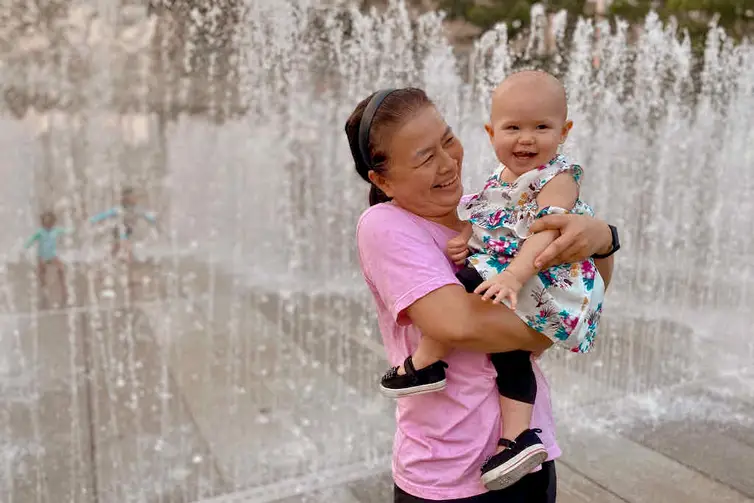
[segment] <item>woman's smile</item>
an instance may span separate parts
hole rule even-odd
[[[455,189],[457,184],[460,180],[459,174],[454,174],[450,180],[437,184],[433,185],[433,189],[439,189],[443,190],[448,189]]]

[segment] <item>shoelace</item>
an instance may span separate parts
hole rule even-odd
[[[397,367],[393,367],[385,374],[384,378],[387,379],[392,379],[396,377],[397,377],[399,367],[395,366]]]

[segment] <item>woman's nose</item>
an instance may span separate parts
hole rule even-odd
[[[441,156],[440,171],[443,172],[453,169],[455,169],[457,163],[455,159],[450,154],[447,150],[443,149],[441,151]]]

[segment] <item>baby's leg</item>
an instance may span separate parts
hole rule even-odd
[[[531,353],[524,351],[512,351],[510,352],[491,354],[491,360],[497,371],[497,384],[500,395],[502,422],[502,438],[513,440],[530,427],[533,405],[536,398],[537,388],[536,380],[531,363]]]
[[[530,429],[533,404],[536,397],[537,387],[529,352],[521,351],[510,352],[492,354],[491,359],[498,373],[497,382],[500,395],[502,422],[502,437],[498,445],[497,453],[488,460],[482,468],[482,481],[489,490],[499,490],[510,486],[546,460],[547,452],[538,435],[539,430]]]
[[[412,356],[413,366],[418,370],[422,369],[445,358],[450,351],[450,348],[444,344],[428,337],[422,337],[419,342],[417,349]],[[405,369],[401,365],[399,369],[399,374],[405,374]]]
[[[396,398],[439,391],[445,388],[446,382],[445,369],[448,365],[442,360],[451,349],[439,342],[427,337],[421,337],[417,351],[405,360],[404,365],[392,368],[381,378],[380,389],[383,394],[392,398]]]

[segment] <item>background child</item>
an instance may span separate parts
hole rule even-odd
[[[505,302],[530,327],[572,351],[587,352],[593,343],[599,321],[604,293],[604,284],[591,259],[577,264],[564,264],[541,271],[534,265],[535,258],[557,237],[557,231],[546,231],[529,236],[529,228],[537,218],[547,214],[572,212],[593,214],[592,209],[579,200],[579,181],[582,169],[557,152],[573,125],[568,119],[565,89],[556,78],[544,72],[528,71],[514,74],[504,80],[493,93],[490,123],[485,126],[500,164],[488,179],[483,190],[459,207],[459,217],[469,222],[463,232],[448,243],[448,255],[457,263],[467,265],[456,275],[465,287],[494,302]],[[491,360],[497,370],[503,426],[498,452],[482,466],[482,481],[489,490],[501,489],[514,483],[547,459],[547,452],[536,431],[529,428],[536,392],[536,382],[529,353],[524,351],[491,354]],[[382,379],[381,390],[389,396],[398,397],[444,389],[446,363],[441,361],[451,349],[427,337],[422,337],[416,352],[406,360],[404,366],[391,369]]]
[[[26,249],[30,248],[33,244],[37,243],[38,269],[38,275],[40,287],[44,288],[46,283],[46,277],[47,267],[51,265],[57,269],[60,282],[63,299],[64,304],[67,298],[67,289],[65,278],[64,266],[57,254],[57,241],[60,236],[69,231],[60,227],[55,227],[56,217],[52,211],[47,211],[41,214],[40,220],[41,226],[29,239],[25,245]]]
[[[134,228],[138,219],[142,218],[151,224],[156,226],[156,219],[152,214],[138,207],[135,191],[129,187],[125,187],[121,193],[121,205],[117,206],[96,215],[90,218],[90,223],[97,223],[107,219],[116,218],[119,220],[113,230],[113,239],[112,254],[114,258],[122,248],[125,252],[127,261],[130,261],[132,257],[132,249],[130,239],[133,233]]]

